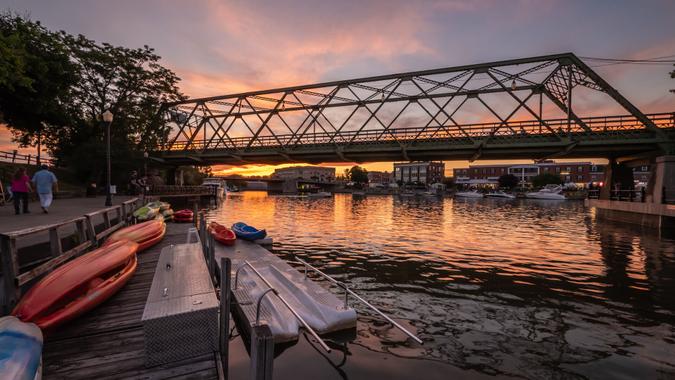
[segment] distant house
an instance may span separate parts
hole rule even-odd
[[[332,167],[312,166],[296,166],[276,169],[272,175],[272,178],[287,179],[298,179],[307,181],[322,182],[333,182],[335,178],[336,169]]]
[[[428,162],[394,163],[394,181],[404,183],[419,183],[427,185],[443,182],[444,177],[445,165],[443,162],[430,161]]]

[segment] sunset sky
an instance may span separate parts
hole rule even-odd
[[[130,47],[151,46],[163,57],[163,63],[182,77],[181,88],[190,98],[415,70],[419,70],[571,51],[580,56],[638,59],[675,57],[675,1],[573,1],[569,0],[397,1],[283,1],[73,0],[0,0],[0,9],[26,14],[51,29],[61,29],[73,34],[81,33],[93,39]],[[673,67],[661,65],[611,65],[594,68],[645,113],[675,111],[675,95],[668,92],[675,84],[668,76]],[[219,167],[225,173],[268,174],[273,167],[249,165],[235,168]],[[0,150],[14,149],[7,131],[0,132]],[[370,170],[391,170],[391,163],[370,163],[365,165]],[[467,162],[446,162],[447,172],[453,167],[466,166]]]

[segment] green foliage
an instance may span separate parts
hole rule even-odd
[[[0,17],[0,108],[3,122],[8,124],[16,140],[23,146],[35,145],[37,135],[42,129],[42,123],[57,125],[64,125],[68,123],[67,105],[70,101],[70,86],[78,80],[73,63],[70,60],[67,46],[63,43],[62,34],[48,31],[38,23],[29,21],[9,13],[2,13]]]
[[[549,184],[562,184],[562,179],[559,174],[547,173],[542,173],[532,178],[532,183],[534,187],[543,187]]]
[[[501,175],[498,179],[499,187],[502,188],[512,189],[519,185],[519,179],[515,176],[512,174],[503,174],[505,175]]]
[[[75,170],[82,181],[92,179],[102,181],[105,168],[105,126],[100,120],[100,114],[109,109],[114,116],[111,126],[111,149],[113,174],[118,176],[115,182],[124,183],[129,172],[143,166],[143,153],[165,137],[169,131],[161,128],[157,120],[159,108],[163,102],[184,99],[177,86],[179,79],[173,72],[159,65],[160,58],[150,47],[131,49],[93,41],[81,35],[76,36],[48,31],[38,23],[8,14],[1,14],[0,19],[0,50],[3,56],[0,60],[0,110],[16,141],[23,146],[35,146],[38,132],[50,153],[59,163]],[[20,73],[16,79],[8,78],[5,72]]]
[[[347,176],[350,181],[355,183],[358,184],[364,184],[368,182],[367,170],[359,166],[354,166],[347,171]]]
[[[184,185],[201,185],[204,178],[208,177],[206,172],[196,167],[192,166],[181,166],[176,169],[183,171],[183,181]]]

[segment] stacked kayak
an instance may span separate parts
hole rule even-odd
[[[170,207],[169,209],[160,212],[165,222],[172,221],[174,212]]]
[[[108,245],[114,242],[126,240],[132,241],[139,244],[138,251],[139,253],[150,247],[156,244],[163,239],[166,231],[166,225],[163,218],[159,218],[122,228],[110,235],[105,244],[103,245]]]
[[[43,342],[43,336],[39,327],[32,323],[25,323],[13,316],[8,316],[4,317],[0,317],[0,379],[7,380],[39,379],[41,377],[40,370],[40,365]]]
[[[134,211],[133,216],[139,221],[145,221],[153,219],[159,214],[159,207],[151,207],[148,205],[146,205]]]
[[[239,222],[232,225],[232,230],[236,235],[239,238],[246,240],[252,241],[266,238],[266,230],[260,230],[252,226],[247,225],[247,223]]]
[[[234,232],[230,229],[214,221],[209,224],[209,231],[213,236],[215,240],[225,245],[235,245],[236,236]]]
[[[193,220],[193,211],[188,209],[185,209],[174,212],[173,217],[175,222],[192,222]]]
[[[61,266],[45,276],[26,293],[12,312],[14,316],[25,322],[32,322],[45,331],[58,326],[92,309],[112,296],[127,283],[136,270],[137,264],[136,255],[139,245],[131,241],[125,240],[111,243],[81,256]]]

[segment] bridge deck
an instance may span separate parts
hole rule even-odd
[[[141,318],[161,248],[170,244],[184,243],[187,229],[191,224],[177,224],[169,223],[166,236],[161,243],[138,255],[138,269],[128,284],[118,293],[99,307],[65,326],[57,332],[45,338],[45,345],[43,353],[43,369],[44,377],[50,379],[91,379],[128,378],[161,379],[183,377],[198,379],[213,379],[218,377],[215,356],[209,354],[179,362],[147,368],[145,366],[145,352]]]

